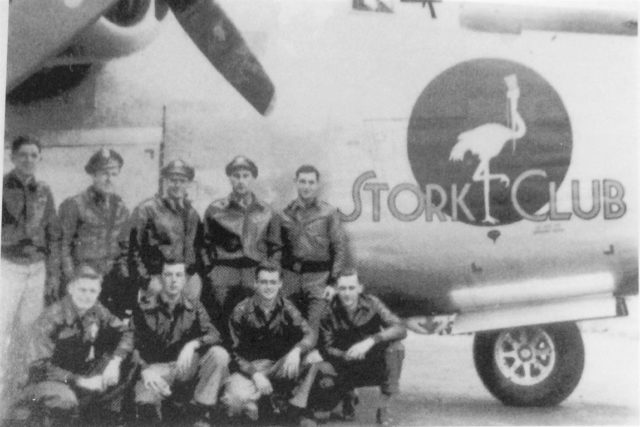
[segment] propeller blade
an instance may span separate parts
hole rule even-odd
[[[10,3],[9,14],[7,64],[7,92],[9,92],[41,68],[45,61],[63,51],[79,33],[99,19],[99,17],[119,0],[15,0]]]
[[[214,0],[166,0],[178,21],[193,41],[212,64],[239,93],[260,113],[265,115],[270,111],[270,107],[273,103],[275,91],[273,84],[257,59],[250,50],[239,31]]]

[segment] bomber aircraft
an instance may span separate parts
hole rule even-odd
[[[224,165],[237,153],[256,159],[260,169],[257,192],[279,208],[293,196],[291,181],[296,166],[311,162],[321,169],[325,197],[341,209],[362,281],[407,319],[407,326],[419,333],[475,333],[473,352],[477,371],[488,390],[505,404],[523,406],[557,405],[575,389],[583,371],[584,349],[577,321],[626,315],[626,297],[638,294],[637,195],[637,4],[633,1],[503,3],[366,0],[305,1],[293,0],[184,0],[17,0],[10,2],[5,142],[24,132],[39,135],[47,146],[40,176],[51,184],[57,202],[82,189],[87,182],[79,165],[98,146],[117,147],[125,157],[122,192],[130,207],[153,193],[162,163],[179,156],[196,164],[197,174],[191,197],[200,211],[227,192]]]

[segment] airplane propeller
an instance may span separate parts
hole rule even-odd
[[[274,100],[275,88],[264,70],[249,48],[236,27],[214,0],[166,0],[180,24],[200,50],[211,63],[244,98],[261,114],[267,114],[270,106]]]
[[[72,43],[74,38],[86,28],[94,23],[120,0],[21,0],[10,2],[7,62],[7,93],[12,90],[42,67],[46,60],[60,53]],[[275,89],[273,84],[257,59],[249,48],[236,27],[214,0],[158,0],[158,8],[167,6],[172,10],[180,24],[207,59],[244,98],[261,114],[267,115],[274,101]]]

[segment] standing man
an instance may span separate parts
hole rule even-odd
[[[166,260],[163,265],[161,278],[162,288],[158,294],[151,295],[147,301],[142,301],[134,313],[134,324],[136,344],[142,366],[141,377],[135,388],[135,400],[139,418],[148,421],[158,420],[162,418],[161,404],[164,399],[170,398],[175,401],[191,404],[191,413],[199,419],[195,422],[204,425],[208,423],[217,402],[219,389],[228,372],[229,354],[221,345],[220,335],[210,321],[207,313],[200,301],[187,298],[183,293],[186,280],[185,263]]]
[[[332,286],[326,286],[340,275],[346,260],[346,237],[343,230],[338,209],[317,198],[320,188],[320,173],[313,165],[303,165],[296,171],[295,179],[298,195],[278,216],[282,235],[282,260],[284,288],[283,296],[291,299],[307,318],[312,327],[317,330],[320,317],[325,305],[325,299],[330,299],[335,292]]]
[[[375,296],[363,293],[363,287],[355,273],[340,276],[337,283],[337,297],[332,300],[322,317],[320,327],[320,351],[325,361],[320,363],[320,370],[324,377],[318,382],[322,388],[321,392],[327,411],[343,397],[343,414],[346,419],[353,419],[355,415],[355,404],[357,400],[354,393],[356,387],[380,385],[381,396],[376,415],[377,423],[383,425],[390,425],[392,421],[389,415],[388,407],[391,397],[399,392],[399,381],[404,355],[404,348],[400,342],[407,334],[406,329],[401,320],[394,314]]]
[[[62,271],[67,282],[71,279],[76,268],[82,264],[91,265],[103,278],[103,291],[101,299],[110,310],[119,316],[123,314],[117,305],[126,286],[126,260],[122,253],[127,248],[128,230],[127,224],[129,212],[122,199],[116,192],[115,183],[123,165],[123,158],[114,150],[103,148],[91,156],[84,169],[92,178],[93,182],[91,186],[81,193],[65,200],[60,207],[60,219],[62,226]]]
[[[42,311],[46,299],[51,302],[57,299],[59,289],[61,232],[52,194],[48,186],[34,177],[41,158],[41,142],[33,137],[21,136],[12,141],[11,160],[15,168],[3,177],[2,210],[1,284],[0,291],[3,307],[0,311],[0,418],[4,412],[3,406],[14,394],[17,383],[25,373],[20,361],[25,359],[21,354],[25,346],[24,340],[31,325]]]
[[[29,383],[22,393],[18,412],[30,418],[40,415],[49,418],[58,418],[59,425],[69,425],[74,418],[83,417],[85,422],[91,422],[90,414],[117,422],[127,388],[133,385],[135,370],[130,358],[133,347],[133,332],[129,327],[98,302],[101,286],[101,276],[90,266],[80,266],[68,284],[68,295],[45,310],[35,323],[31,346],[32,367]],[[47,421],[40,420],[45,426]]]
[[[188,279],[185,291],[189,298],[199,300],[202,286],[200,276],[199,257],[196,256],[201,244],[202,226],[199,215],[187,197],[187,189],[195,177],[194,168],[181,160],[173,160],[160,171],[163,181],[164,194],[143,201],[133,212],[130,220],[131,228],[129,246],[130,277],[137,286],[133,286],[125,304],[128,309],[135,304],[138,288],[147,289],[150,294],[158,293],[162,287],[160,278],[164,262],[169,259],[184,262]]]
[[[252,293],[255,269],[260,263],[275,256],[280,245],[280,241],[271,206],[257,198],[253,191],[253,187],[258,174],[258,169],[254,162],[243,156],[236,156],[225,168],[233,191],[228,197],[212,202],[205,212],[204,219],[204,264],[209,271],[208,276],[217,308],[217,311],[208,306],[210,313],[217,312],[216,322],[223,334],[228,335],[227,320],[234,306]]]
[[[252,418],[257,419],[258,413],[256,403],[259,397],[272,395],[275,391],[285,395],[293,394],[289,402],[302,425],[316,425],[305,410],[309,393],[315,376],[315,368],[302,373],[301,358],[315,346],[317,336],[292,303],[281,296],[282,281],[279,267],[259,266],[255,274],[255,293],[236,306],[229,321],[232,344],[232,358],[238,372],[230,377],[224,399],[230,407],[230,412],[238,412],[238,406]],[[300,386],[293,390],[303,377],[307,376]]]

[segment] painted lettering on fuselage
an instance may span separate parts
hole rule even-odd
[[[460,187],[455,183],[446,188],[438,183],[427,183],[423,189],[412,183],[401,183],[393,185],[376,180],[377,176],[375,171],[369,170],[357,177],[352,186],[352,195],[353,207],[349,213],[342,213],[343,221],[350,222],[358,220],[362,217],[366,203],[370,203],[371,221],[379,222],[385,209],[394,218],[403,222],[410,222],[418,220],[445,222],[449,221],[480,222],[483,218],[476,218],[471,211],[465,199],[471,184],[467,183]],[[540,169],[531,169],[522,173],[514,180],[510,190],[510,203],[522,219],[534,222],[553,221],[567,221],[576,218],[583,220],[590,220],[600,216],[606,220],[613,220],[623,217],[627,210],[624,184],[614,179],[595,179],[587,183],[577,180],[571,180],[571,211],[563,211],[559,209],[557,199],[557,186],[555,182],[548,179],[546,172]],[[521,201],[526,198],[527,180],[546,180],[549,201],[546,212],[530,211]],[[398,205],[398,198],[405,194],[415,199],[415,207],[410,210]],[[585,200],[581,195],[581,190],[584,185],[591,185],[591,197]],[[449,213],[444,209],[448,204],[451,208]]]

